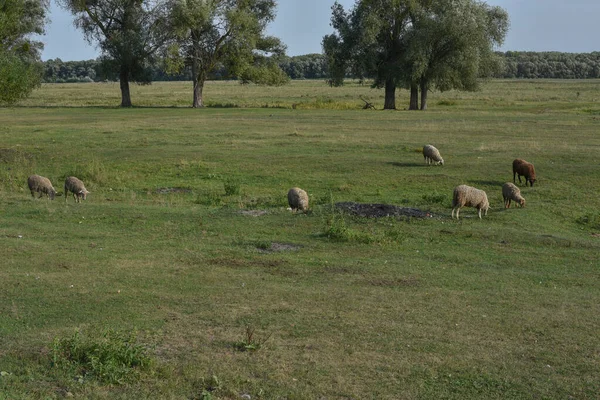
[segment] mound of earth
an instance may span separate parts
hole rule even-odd
[[[431,213],[415,208],[400,207],[387,204],[367,204],[351,202],[339,202],[335,204],[336,208],[347,213],[363,217],[377,218],[388,217],[405,217],[428,218],[434,217]]]

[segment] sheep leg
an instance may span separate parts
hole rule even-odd
[[[481,212],[481,208],[478,208],[478,213],[479,219],[482,219]]]

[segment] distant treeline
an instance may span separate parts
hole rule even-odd
[[[511,51],[504,53],[496,53],[504,58],[505,67],[502,73],[498,74],[496,78],[526,78],[577,79],[600,78],[600,52],[584,53],[538,52],[518,52]],[[103,72],[101,60],[72,61],[64,62],[58,59],[45,61],[44,82],[51,83],[113,81],[118,81],[118,76],[110,76]],[[328,76],[325,56],[321,54],[309,54],[283,58],[279,61],[279,65],[291,79],[326,79]],[[152,81],[187,81],[192,80],[191,70],[184,70],[180,75],[167,75],[162,65],[156,65],[152,69]],[[212,75],[211,79],[228,79],[232,78],[223,67]]]

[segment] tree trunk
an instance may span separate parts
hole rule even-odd
[[[428,89],[427,80],[423,79],[421,83],[421,108],[420,108],[422,111],[427,110],[427,101]]]
[[[194,77],[193,88],[193,108],[204,108],[203,99],[203,89],[206,78],[201,69],[199,62],[199,55],[196,49],[192,63],[192,76]],[[196,44],[193,48],[197,48]]]
[[[395,93],[396,87],[395,80],[392,78],[387,78],[385,84],[385,98],[384,109],[396,109],[395,102]]]
[[[204,81],[202,78],[198,77],[194,82],[193,95],[193,108],[202,108],[204,107],[203,100],[203,93]]]
[[[121,107],[132,107],[130,95],[129,80],[129,75],[127,69],[121,66],[120,77],[120,86],[122,98]]]
[[[413,83],[414,84],[411,84],[410,92],[411,90],[410,97],[410,101],[409,110],[418,110],[419,106],[418,101],[419,93],[419,89],[417,84]]]

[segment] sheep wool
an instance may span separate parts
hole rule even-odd
[[[32,197],[35,197],[35,193],[39,193],[39,199],[46,193],[47,197],[53,200],[55,198],[56,192],[48,178],[38,175],[32,175],[28,177],[28,186],[30,190]]]
[[[307,193],[303,190],[297,187],[292,187],[288,192],[288,201],[289,205],[293,211],[299,210],[304,211],[308,210],[309,202]]]
[[[436,163],[439,165],[444,165],[444,161],[438,149],[435,147],[431,145],[425,145],[423,148],[423,154],[425,161],[428,165]]]
[[[489,204],[487,196],[484,191],[465,185],[460,185],[454,188],[452,206],[452,218],[454,218],[454,212],[456,209],[456,218],[459,219],[459,209],[465,206],[473,207],[478,209],[478,214],[480,219],[482,218],[481,214],[482,210],[484,211],[486,216],[489,208]]]
[[[526,187],[529,181],[531,188],[536,181],[536,175],[534,165],[522,159],[515,159],[513,162],[513,183],[515,183],[515,176],[518,176],[519,183],[522,183],[521,176],[524,176],[526,181]]]
[[[67,201],[69,191],[72,192],[75,202],[81,202],[81,199],[86,200],[86,196],[90,193],[85,187],[82,181],[75,177],[71,176],[66,178],[64,186],[65,201]]]
[[[513,201],[517,204],[524,208],[525,204],[525,199],[521,195],[520,190],[517,186],[510,182],[506,182],[502,187],[502,193],[504,201],[505,208],[510,208],[511,201]]]

